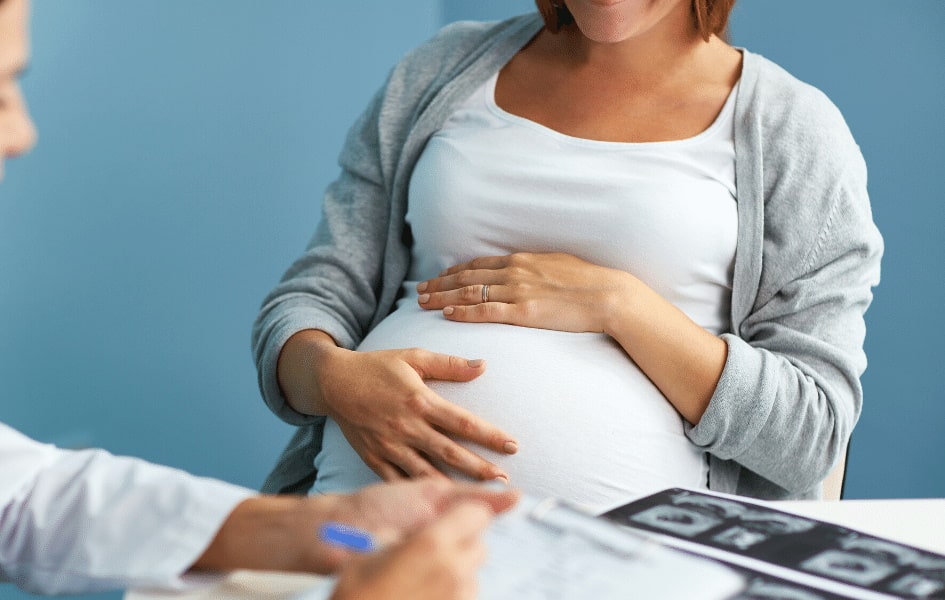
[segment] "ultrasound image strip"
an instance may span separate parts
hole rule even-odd
[[[846,528],[735,500],[679,489],[669,489],[607,512],[604,517],[635,527],[675,537],[794,570],[813,574],[840,582],[905,598],[945,599],[945,557],[887,540],[866,535]]]

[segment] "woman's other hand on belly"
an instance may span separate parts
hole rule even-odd
[[[509,479],[504,471],[450,438],[465,440],[503,454],[514,454],[518,446],[512,436],[472,413],[442,398],[427,386],[427,380],[464,382],[473,380],[485,371],[485,362],[431,352],[417,348],[360,352],[339,348],[321,331],[308,336],[301,332],[287,342],[280,359],[280,383],[296,410],[313,414],[325,413],[334,419],[355,451],[370,468],[386,480],[425,476],[445,477],[432,463],[440,462],[478,480]],[[294,365],[282,378],[283,362]],[[304,371],[310,375],[290,377],[288,373]],[[294,379],[291,394],[287,382]]]
[[[604,332],[612,307],[628,294],[632,276],[626,272],[593,264],[570,254],[560,253],[516,253],[505,256],[482,257],[451,267],[437,277],[417,284],[418,302],[422,308],[441,310],[446,318],[457,321],[474,322],[491,322],[570,332]]]

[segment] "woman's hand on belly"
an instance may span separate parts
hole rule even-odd
[[[500,453],[511,454],[517,451],[517,444],[510,435],[470,412],[443,399],[426,385],[425,380],[469,381],[484,373],[485,363],[416,348],[361,352],[335,348],[316,365],[318,384],[326,411],[337,423],[350,444],[366,464],[385,480],[424,476],[444,476],[432,464],[439,461],[473,478],[482,480],[509,479],[504,471],[450,438],[472,442]]]
[[[418,302],[422,308],[442,310],[447,319],[470,322],[491,322],[570,332],[604,332],[607,318],[614,304],[627,294],[633,277],[626,272],[593,264],[570,254],[560,253],[516,253],[506,256],[482,257],[451,267],[437,277],[418,284]]]

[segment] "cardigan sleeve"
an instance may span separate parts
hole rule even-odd
[[[863,393],[860,378],[866,367],[864,315],[872,299],[872,288],[878,284],[883,242],[873,222],[867,191],[865,163],[837,110],[831,105],[817,118],[766,133],[780,149],[765,159],[764,227],[759,283],[750,312],[734,326],[734,333],[722,335],[728,346],[728,357],[716,390],[704,415],[696,427],[686,427],[691,440],[711,453],[715,459],[737,464],[737,473],[720,487],[726,491],[768,498],[819,497],[819,485],[843,454],[862,407]]]

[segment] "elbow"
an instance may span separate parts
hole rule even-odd
[[[855,417],[850,410],[839,410],[835,407],[846,405],[833,402],[827,404],[833,408],[824,412],[821,426],[811,426],[806,451],[798,454],[806,459],[797,462],[791,471],[792,475],[784,487],[792,496],[799,497],[819,496],[821,487],[831,478],[837,476],[836,470],[844,468]],[[785,460],[794,462],[795,458],[786,455]]]

